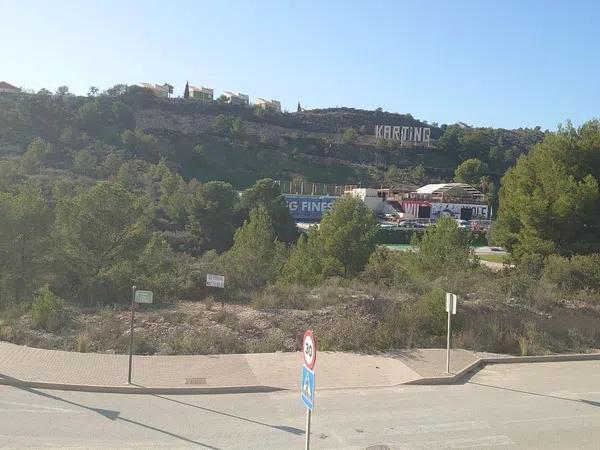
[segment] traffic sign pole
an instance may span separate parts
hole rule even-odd
[[[135,284],[132,288],[131,312],[130,334],[129,345],[129,355],[128,378],[128,384],[131,384],[132,368],[133,344],[133,334],[134,322],[135,302],[135,298],[136,288]]]
[[[310,446],[310,438],[311,418],[311,410],[307,407],[306,424],[305,445],[305,450],[309,450]]]
[[[315,338],[311,330],[307,330],[303,336],[302,345],[302,353],[304,361],[301,384],[301,397],[307,407],[306,418],[305,445],[305,450],[309,450],[310,446],[311,420],[311,414],[314,407],[315,381],[315,376],[312,370],[316,362],[317,347]]]
[[[450,350],[451,328],[451,315],[456,314],[457,304],[457,295],[449,293],[446,293],[446,310],[448,315],[447,328],[447,348],[446,369],[446,373],[450,373]]]
[[[446,373],[450,373],[450,346],[451,326],[451,312],[449,308],[448,313],[447,334],[447,354],[446,369]]]

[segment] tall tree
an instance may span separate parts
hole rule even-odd
[[[64,253],[62,267],[66,288],[70,288],[77,293],[80,298],[89,301],[125,300],[128,287],[134,282],[135,266],[134,261],[139,257],[148,239],[147,228],[151,218],[148,207],[143,198],[136,196],[117,183],[101,182],[88,191],[81,192],[72,199],[64,199],[59,203],[57,213],[57,231],[60,238],[60,248]]]
[[[290,281],[312,284],[316,284],[328,276],[337,275],[349,277],[357,275],[364,267],[376,245],[377,224],[374,216],[362,200],[352,197],[343,197],[335,202],[332,207],[324,216],[318,229],[314,227],[310,230],[307,237],[301,237],[291,252],[284,271],[284,276]]]
[[[508,171],[501,181],[498,218],[492,229],[492,236],[495,242],[507,247],[517,257],[529,254],[549,254],[554,252],[566,255],[600,251],[600,194],[599,190],[600,168],[600,121],[593,120],[576,129],[569,124],[555,133],[549,134],[528,155],[519,157],[516,165]]]
[[[259,206],[250,212],[249,219],[236,231],[233,246],[225,255],[225,265],[230,283],[238,289],[251,289],[261,287],[272,281],[277,277],[285,259],[285,245],[277,240],[268,212],[263,206]]]
[[[186,83],[184,91],[184,96],[183,94],[184,99],[188,99],[190,96],[189,87],[189,83],[187,80]]]
[[[29,182],[19,186],[14,194],[0,193],[0,298],[3,291],[10,293],[10,298],[18,302],[33,292],[40,277],[47,267],[49,259],[48,251],[50,239],[50,230],[53,218],[39,187]]]
[[[471,158],[464,161],[455,169],[454,176],[455,181],[469,184],[474,186],[478,186],[481,184],[481,180],[488,172],[488,167],[486,163],[476,158]]]
[[[214,181],[202,184],[193,180],[190,184],[190,197],[186,206],[190,223],[187,228],[197,237],[203,249],[214,249],[221,251],[228,249],[232,243],[234,231],[237,225],[238,196],[230,184],[220,181]]]
[[[257,181],[252,187],[244,191],[242,195],[242,206],[247,212],[259,206],[265,207],[271,219],[273,228],[278,238],[282,242],[289,243],[293,242],[298,238],[296,226],[287,206],[279,185],[273,180],[269,178],[265,178]]]

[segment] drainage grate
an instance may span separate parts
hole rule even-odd
[[[206,383],[206,378],[186,378],[185,380],[185,384],[188,385],[205,385]]]

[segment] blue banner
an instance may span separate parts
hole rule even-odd
[[[284,197],[288,206],[290,213],[295,220],[320,220],[325,212],[330,209],[332,205],[339,197],[331,196],[298,195],[291,194],[285,194]]]

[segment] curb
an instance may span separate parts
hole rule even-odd
[[[149,387],[134,385],[119,385],[115,386],[103,385],[93,385],[71,384],[20,380],[12,378],[0,378],[0,385],[10,386],[28,389],[42,389],[85,392],[98,393],[135,394],[171,395],[226,394],[255,393],[266,393],[287,390],[284,388],[259,385],[239,386],[192,387]]]
[[[526,356],[516,357],[512,356],[502,357],[489,357],[481,358],[466,366],[460,370],[455,374],[435,377],[425,377],[404,383],[402,385],[446,385],[457,384],[465,382],[476,373],[488,365],[499,364],[539,363],[550,362],[557,362],[580,361],[600,360],[600,353],[591,353],[587,354],[553,355],[531,356]]]
[[[290,390],[286,388],[261,385],[235,386],[195,387],[150,387],[135,385],[95,385],[75,384],[35,381],[28,381],[0,375],[0,385],[12,386],[25,389],[42,389],[99,393],[134,394],[167,395],[200,395],[221,394],[264,393]],[[553,355],[514,357],[510,356],[504,357],[489,357],[481,358],[464,367],[455,374],[433,377],[425,377],[399,384],[400,385],[448,385],[464,383],[472,376],[487,365],[500,364],[509,364],[555,362],[581,361],[600,360],[600,353],[590,353],[588,354]],[[365,387],[356,386],[351,388],[326,388],[327,390],[350,389],[361,389]],[[388,386],[372,386],[376,387],[390,387]]]

